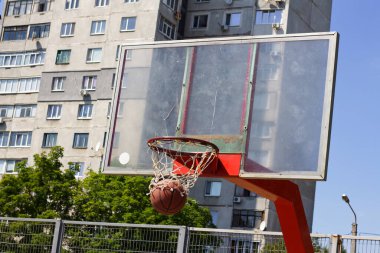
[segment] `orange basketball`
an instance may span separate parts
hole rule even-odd
[[[186,194],[184,193],[184,189],[180,182],[168,179],[164,179],[158,183],[150,194],[150,200],[154,209],[158,212],[165,215],[170,215],[178,213],[184,206],[186,202],[187,198]]]

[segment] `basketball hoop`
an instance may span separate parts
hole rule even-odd
[[[162,185],[162,181],[168,182],[173,181],[179,182],[181,186],[181,194],[187,196],[190,188],[192,188],[199,176],[214,160],[216,158],[219,151],[218,147],[214,144],[203,140],[184,137],[157,137],[146,141],[151,151],[151,156],[153,164],[154,173],[154,177],[151,181],[149,188],[151,194],[155,190],[157,186],[162,187],[166,187],[166,185]]]

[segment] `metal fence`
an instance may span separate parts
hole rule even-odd
[[[168,226],[112,223],[68,221],[43,219],[32,219],[0,217],[0,252],[15,253],[65,252],[86,253],[114,252],[135,253],[143,252],[166,253],[286,253],[285,245],[281,232],[271,232],[236,230],[197,228],[193,228],[181,226]],[[380,237],[358,236],[323,235],[311,234],[315,253],[380,253]]]

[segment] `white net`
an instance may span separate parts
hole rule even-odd
[[[193,187],[200,174],[213,162],[217,155],[218,149],[214,144],[204,141],[190,138],[168,137],[163,137],[161,138],[155,138],[148,141],[148,145],[151,151],[151,156],[153,164],[154,176],[149,186],[150,193],[157,187],[166,187],[166,185],[162,185],[162,181],[170,182],[171,180],[179,182],[183,188],[182,194],[188,195],[189,189]]]

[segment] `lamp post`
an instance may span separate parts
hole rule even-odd
[[[352,229],[351,233],[353,236],[357,236],[357,219],[356,214],[353,209],[351,205],[350,206],[350,201],[347,195],[345,194],[343,194],[342,197],[343,201],[345,201],[349,206],[354,215],[354,223],[352,223]],[[351,253],[356,253],[356,241],[357,240],[353,239],[351,241]]]

